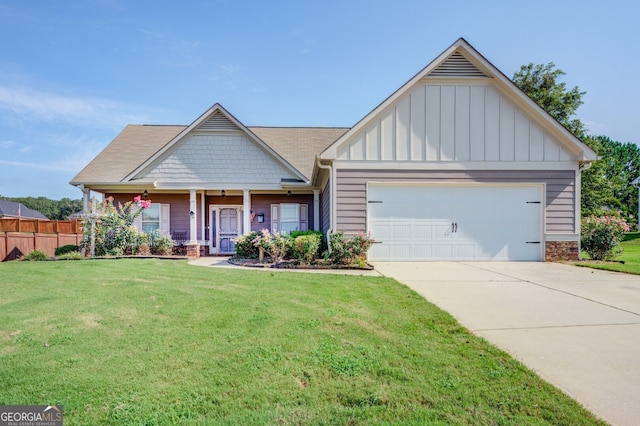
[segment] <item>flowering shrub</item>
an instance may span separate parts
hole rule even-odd
[[[237,257],[245,259],[254,259],[258,258],[259,254],[259,249],[254,243],[254,241],[261,233],[253,231],[242,235],[234,239],[235,248]]]
[[[133,202],[137,204],[142,209],[148,209],[151,205],[151,200],[143,200],[139,194],[138,196],[134,197]]]
[[[237,257],[245,259],[253,259],[258,258],[260,248],[270,257],[272,262],[277,263],[286,258],[294,259],[306,264],[313,264],[325,242],[324,233],[317,231],[296,231],[289,235],[282,233],[271,233],[267,228],[258,232],[254,231],[240,236],[234,239]],[[367,251],[374,241],[370,234],[358,233],[349,238],[345,237],[343,232],[331,234],[329,251],[323,255],[331,264],[340,265],[365,265]]]
[[[262,229],[252,241],[255,246],[264,250],[271,258],[272,262],[277,263],[283,260],[290,249],[292,243],[286,234],[277,233],[273,234],[267,229]]]
[[[88,247],[91,243],[92,222],[95,222],[95,255],[103,255],[120,256],[126,254],[148,254],[153,237],[138,231],[133,225],[135,221],[145,208],[150,208],[151,200],[143,200],[141,196],[136,196],[132,201],[114,206],[112,197],[107,197],[100,205],[96,206],[96,212],[85,218],[83,227],[85,232],[83,243],[84,247]],[[166,253],[165,242],[162,251]]]
[[[605,260],[610,259],[621,253],[621,249],[618,246],[624,236],[630,229],[626,221],[620,218],[612,216],[603,216],[599,217],[591,215],[582,219],[581,232],[581,245],[583,250],[587,252],[591,259],[596,260]]]
[[[331,234],[329,244],[330,248],[329,259],[335,264],[348,265],[356,263],[360,260],[364,259],[367,251],[371,246],[374,241],[370,234],[359,233],[353,236],[349,239],[345,238],[343,231]]]

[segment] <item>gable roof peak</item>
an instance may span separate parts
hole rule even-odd
[[[191,124],[185,128],[161,148],[126,176],[121,182],[126,182],[135,179],[138,175],[177,146],[190,135],[193,131],[238,131],[243,133],[269,155],[276,159],[292,173],[300,179],[304,181],[308,180],[301,172],[294,167],[278,153],[246,126],[225,109],[220,103],[216,103],[202,114]]]
[[[425,67],[365,116],[348,131],[322,152],[319,157],[323,159],[336,159],[338,147],[369,125],[376,116],[421,82],[422,78],[429,77],[434,71],[447,74],[446,76],[461,79],[483,77],[488,77],[493,85],[507,93],[520,103],[524,104],[527,110],[547,123],[547,127],[573,151],[582,156],[584,161],[589,161],[597,159],[597,155],[581,141],[559,123],[542,108],[533,101],[521,90],[503,73],[481,54],[464,38],[460,37]],[[452,72],[450,68],[442,66],[457,52],[461,53],[458,58],[446,65],[454,67]],[[461,75],[469,72],[483,75]],[[433,77],[442,78],[441,74]]]

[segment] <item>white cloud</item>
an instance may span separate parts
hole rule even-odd
[[[0,160],[0,164],[8,166],[19,167],[26,167],[40,170],[62,172],[78,171],[79,169],[75,168],[71,169],[63,163],[57,163],[59,162],[51,163],[42,163],[28,162],[14,161]]]
[[[121,103],[106,99],[77,97],[60,95],[21,87],[14,87],[0,86],[0,109],[12,114],[19,119],[39,120],[49,122],[62,121],[66,123],[83,126],[105,128],[120,127],[133,122],[137,123],[144,122],[145,118],[143,114],[137,113],[134,108]]]
[[[5,141],[0,141],[0,147],[5,148],[11,148],[11,147],[16,145],[15,141],[11,140],[7,140]]]

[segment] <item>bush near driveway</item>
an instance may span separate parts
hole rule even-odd
[[[591,260],[609,260],[620,254],[619,244],[623,240],[625,233],[629,232],[629,226],[623,219],[613,216],[589,216],[582,219],[581,228],[581,248],[588,253]]]

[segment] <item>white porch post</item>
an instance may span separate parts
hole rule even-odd
[[[314,188],[313,193],[313,198],[314,220],[314,228],[312,228],[316,231],[320,230],[320,216],[319,211],[320,203],[319,190]]]
[[[206,240],[207,238],[205,226],[206,209],[205,202],[205,198],[206,194],[205,191],[201,191],[201,200],[200,213],[202,218],[201,221],[201,238],[202,240]]]
[[[189,244],[193,245],[197,244],[197,215],[196,190],[192,189],[189,190],[190,196],[189,210],[190,222],[190,235]]]
[[[81,189],[83,193],[83,212],[85,213],[89,213],[90,192],[90,189],[84,188],[84,186],[83,185]]]
[[[250,191],[245,189],[243,192],[243,233],[251,232],[251,221],[250,217],[251,215],[251,208]]]

